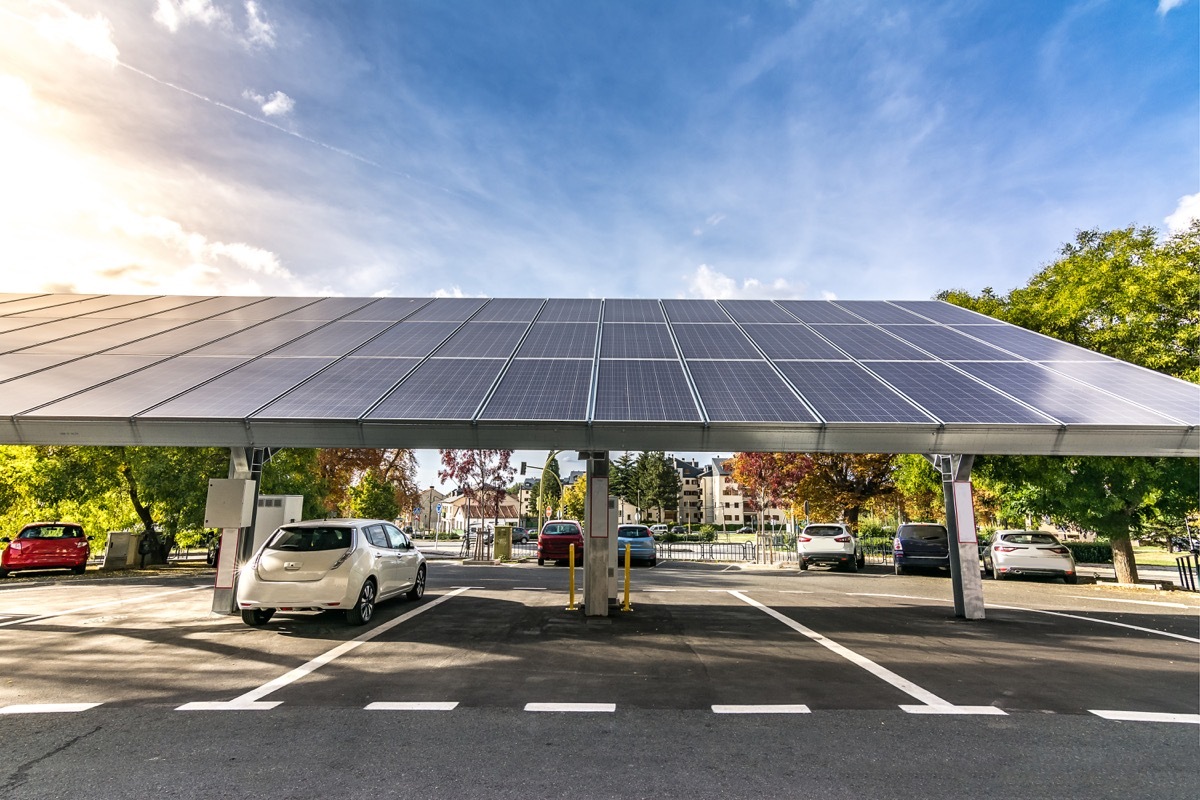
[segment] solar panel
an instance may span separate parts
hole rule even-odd
[[[31,310],[55,307],[60,309],[59,314],[64,317],[73,315],[69,309],[76,307],[79,302],[95,297],[94,295],[44,295],[21,300],[10,301],[0,306],[0,314],[7,315],[19,314]]]
[[[518,358],[585,358],[590,361],[594,357],[597,331],[596,323],[548,323],[538,322],[533,325],[517,353]]]
[[[151,315],[158,318],[188,320],[198,320],[219,315],[225,312],[248,306],[258,301],[261,298],[247,297],[212,297],[208,298],[189,298],[199,301]]]
[[[1056,362],[1043,365],[1096,386],[1100,386],[1120,397],[1151,406],[1157,410],[1191,425],[1200,425],[1200,385],[1170,377],[1132,364],[1107,359],[1095,362]]]
[[[664,300],[663,304],[669,321],[676,323],[702,323],[707,322],[728,323],[730,318],[715,301],[709,300]]]
[[[400,298],[386,297],[377,299],[361,309],[346,316],[344,321],[386,321],[393,322],[403,319],[421,307],[431,302],[431,298]]]
[[[761,359],[762,357],[736,325],[730,323],[725,325],[713,324],[675,324],[673,328],[681,351],[686,359]]]
[[[966,324],[995,323],[995,319],[955,305],[941,301],[896,301],[895,304],[933,321],[945,324],[961,323]]]
[[[819,333],[857,359],[922,360],[932,360],[932,357],[898,340],[879,328],[868,325],[824,325],[817,329]]]
[[[777,363],[780,369],[826,421],[837,423],[933,423],[932,419],[855,363],[845,362],[786,361]]]
[[[674,359],[678,357],[668,329],[665,324],[648,324],[636,323],[614,324],[605,323],[602,327],[601,340],[601,358],[665,358]]]
[[[426,357],[460,326],[452,322],[413,322],[405,321],[394,326],[356,351],[355,356],[405,357]]]
[[[1016,358],[1000,350],[977,341],[954,329],[938,325],[897,325],[895,326],[882,326],[887,331],[923,349],[944,360],[1010,361]]]
[[[1051,420],[955,371],[947,365],[934,362],[920,363],[871,362],[870,368],[906,395],[947,423],[1012,424],[1054,424]]]
[[[102,310],[106,310],[129,305],[140,300],[146,300],[145,296],[115,295],[103,295],[52,307],[34,308],[18,312],[9,310],[8,314],[28,318],[57,318],[65,316],[74,316]]]
[[[417,368],[399,387],[367,415],[367,419],[376,420],[394,419],[407,420],[470,420],[506,362],[502,359],[430,359]]]
[[[273,352],[271,356],[296,356],[335,357],[344,355],[388,328],[391,323],[380,321],[335,321],[292,342]]]
[[[506,358],[511,355],[528,327],[528,323],[469,322],[463,326],[443,345],[434,354],[439,357],[461,357],[480,358],[499,357]]]
[[[681,366],[678,362],[656,362],[625,360],[601,360],[599,367],[594,419],[598,421],[699,421],[700,417]]]
[[[266,322],[206,345],[193,352],[197,355],[237,355],[252,356],[259,355],[319,328],[326,323],[318,320],[301,320],[279,319]]]
[[[426,321],[463,322],[480,309],[487,299],[477,298],[438,298],[411,315],[407,320],[412,321]]]
[[[595,323],[599,321],[601,301],[589,299],[549,299],[538,317],[538,322],[588,322]]]
[[[103,384],[30,413],[29,416],[70,417],[110,416],[127,418],[167,400],[244,363],[247,359],[236,357],[197,357],[185,356],[165,360],[134,373]]]
[[[1172,424],[1169,419],[1093,389],[1069,378],[1031,363],[960,363],[960,368],[1015,397],[1067,423],[1120,425],[1133,424]]]
[[[815,418],[787,385],[766,362],[761,361],[690,361],[688,366],[708,418],[713,421],[800,422],[817,422]]]
[[[779,301],[778,305],[804,322],[813,323],[862,323],[861,319],[828,301],[810,301]]]
[[[512,362],[480,417],[482,419],[511,420],[586,421],[592,371],[592,360],[537,359],[533,360],[516,359]]]
[[[658,302],[654,300],[628,299],[604,300],[604,322],[634,322],[661,323],[666,321]]]
[[[66,354],[50,355],[33,355],[22,353],[0,355],[0,382],[36,371],[68,361],[75,357]],[[0,385],[0,394],[5,390]]]
[[[244,419],[257,409],[291,389],[321,369],[332,363],[330,359],[314,358],[262,358],[245,364],[226,374],[201,385],[167,402],[143,412],[139,416],[155,418],[194,418],[198,417]],[[219,408],[214,414],[214,405]]]
[[[283,297],[271,297],[224,312],[215,319],[242,321],[265,321],[299,309],[315,302],[315,298]]]
[[[334,364],[253,415],[257,419],[358,419],[419,363],[419,358],[360,358],[352,357]]]
[[[44,344],[28,348],[22,352],[37,353],[58,353],[74,355],[86,355],[105,350],[176,328],[180,325],[180,321],[152,318],[146,318],[119,322],[109,319],[95,321],[104,323],[106,327]]]
[[[192,305],[204,299],[200,297],[188,297],[169,296],[153,298],[141,298],[136,302],[121,306],[92,312],[80,316],[108,319],[136,319],[163,312],[167,312]]]
[[[111,352],[115,354],[137,354],[167,356],[178,354],[220,338],[232,335],[246,329],[255,323],[245,321],[223,320],[202,320],[194,323],[183,325],[175,329],[115,348]]]
[[[13,330],[24,328],[39,324],[44,324],[42,321],[17,318],[8,318],[0,317],[0,334]]]
[[[343,317],[361,308],[371,301],[367,298],[335,297],[328,297],[324,298],[306,298],[317,301],[287,314],[285,318],[294,319],[332,321]]]
[[[472,322],[494,321],[499,322],[531,322],[545,301],[541,299],[519,298],[497,298],[491,300],[472,318]]]
[[[113,324],[111,320],[91,319],[63,319],[39,324],[37,320],[25,320],[29,325],[19,329],[0,334],[0,352],[9,352],[24,349],[48,342],[101,328]]]
[[[820,359],[849,360],[846,355],[801,324],[795,323],[790,325],[778,324],[747,324],[742,327],[746,332],[771,359]]]
[[[1073,345],[1014,326],[978,326],[963,327],[962,331],[995,346],[1032,360],[1086,360],[1097,361],[1106,360],[1104,356]]]
[[[796,323],[796,318],[771,301],[761,300],[723,300],[719,303],[727,310],[734,320],[740,323]]]
[[[0,391],[0,415],[14,415],[59,399],[133,371],[154,362],[155,358],[132,356],[96,355],[69,362],[5,382]]]
[[[39,295],[24,293],[0,293],[0,307],[5,303],[17,300],[29,299]]]
[[[918,324],[929,322],[916,315],[885,301],[836,301],[837,305],[861,317],[869,322],[877,324],[889,323],[896,324]]]

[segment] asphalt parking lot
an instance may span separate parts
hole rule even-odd
[[[260,630],[211,612],[211,572],[169,578],[9,581],[0,589],[0,731],[10,750],[0,792],[7,797],[145,796],[148,785],[171,786],[175,796],[333,796],[339,788],[369,791],[400,775],[426,796],[791,797],[804,786],[834,796],[1097,796],[1151,788],[1158,797],[1195,797],[1194,766],[1200,710],[1200,602],[1194,595],[1027,581],[985,584],[989,618],[975,623],[953,617],[949,579],[872,570],[857,574],[678,563],[634,571],[633,611],[592,619],[566,609],[567,568],[526,565],[476,567],[432,560],[429,593],[419,605],[400,600],[382,604],[372,625],[351,629],[338,614],[278,616]],[[363,737],[388,755],[377,770]],[[313,760],[313,748],[328,750],[330,766]],[[962,793],[962,776],[975,775],[970,793]],[[271,774],[293,787],[281,793]]]

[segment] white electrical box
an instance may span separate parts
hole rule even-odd
[[[258,506],[254,526],[254,548],[255,552],[276,529],[282,525],[301,521],[303,514],[303,495],[259,495]]]
[[[245,528],[251,525],[254,510],[253,499],[255,491],[254,481],[247,479],[210,479],[206,502],[204,527],[209,528]]]

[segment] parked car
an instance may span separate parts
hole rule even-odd
[[[308,520],[281,526],[269,537],[238,577],[237,601],[244,623],[258,627],[268,622],[276,611],[300,612],[344,609],[348,624],[357,625],[371,621],[377,603],[403,593],[409,600],[419,601],[425,592],[427,569],[424,556],[401,530],[388,521],[357,519]]]
[[[949,569],[949,539],[947,529],[942,524],[922,523],[903,523],[898,528],[893,544],[893,557],[896,575],[903,574],[909,568],[940,568]]]
[[[623,566],[627,547],[631,561],[643,561],[654,567],[657,563],[656,552],[656,542],[649,528],[642,525],[619,525],[617,532],[617,556],[618,566]]]
[[[480,527],[471,527],[465,537],[468,542],[473,544],[480,531]],[[492,544],[494,539],[494,531],[489,527],[483,528],[484,544]]]
[[[865,558],[856,538],[848,527],[842,524],[809,524],[797,537],[798,562],[801,570],[807,570],[810,565],[816,563],[835,565],[841,569],[855,572],[865,565]]]
[[[512,527],[511,540],[513,544],[530,542],[530,531],[523,527]]]
[[[990,543],[981,556],[981,568],[985,574],[999,580],[1016,575],[1027,575],[1060,577],[1068,584],[1075,584],[1079,581],[1072,552],[1053,534],[1041,531],[1013,530],[1001,530],[994,533]]]
[[[84,574],[90,553],[90,543],[81,526],[73,523],[57,522],[43,522],[25,525],[13,540],[8,537],[0,538],[0,542],[9,544],[0,554],[0,579],[19,570],[68,569],[77,574]]]
[[[680,525],[675,525],[670,528],[670,531],[672,534],[685,535],[688,533],[688,529],[684,526]]]
[[[573,520],[551,520],[544,524],[538,538],[538,565],[544,565],[546,560],[557,561],[568,561],[570,544],[575,544],[575,562],[577,566],[582,564],[583,548],[584,544],[581,524]]]
[[[1195,552],[1200,552],[1200,537],[1189,535],[1171,535],[1169,539],[1169,552],[1184,552],[1188,551]]]
[[[739,534],[754,534],[757,532],[752,526],[746,525],[738,529],[737,532]]]
[[[649,530],[651,531],[652,535],[660,535],[664,534],[668,532],[668,525],[660,523],[649,526]]]

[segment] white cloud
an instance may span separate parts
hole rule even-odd
[[[702,263],[687,281],[687,297],[703,299],[795,299],[802,296],[805,287],[792,285],[781,277],[768,285],[754,278],[747,278],[740,283]]]
[[[440,288],[432,292],[431,296],[437,298],[455,298],[478,297],[486,297],[487,295],[483,293],[470,294],[464,293],[460,287],[456,285],[448,289],[444,289]]]
[[[85,17],[57,0],[42,0],[36,3],[39,12],[34,23],[37,31],[43,38],[56,44],[63,44],[73,47],[86,54],[100,58],[112,65],[116,64],[119,52],[113,40],[113,28],[107,18],[99,14],[92,17]]]
[[[1194,219],[1200,219],[1200,193],[1182,196],[1175,211],[1164,219],[1170,233],[1176,233],[1186,230]]]
[[[1161,16],[1165,16],[1167,13],[1176,8],[1182,6],[1185,0],[1159,0],[1157,9],[1157,13]]]
[[[276,42],[275,32],[273,27],[263,15],[257,3],[252,0],[247,0],[245,7],[247,18],[247,27],[245,35],[246,43],[252,46],[274,47]]]
[[[229,18],[225,11],[213,5],[212,0],[158,0],[153,19],[173,33],[177,32],[184,24],[197,23],[209,28],[214,25],[228,24]]]
[[[295,105],[295,100],[280,90],[265,97],[247,88],[243,93],[243,98],[256,103],[265,116],[285,116],[291,112]]]

